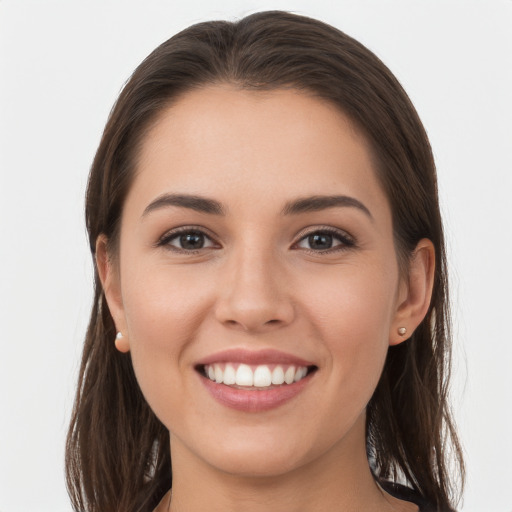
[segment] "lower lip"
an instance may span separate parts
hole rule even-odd
[[[310,374],[299,381],[288,385],[283,385],[265,390],[252,389],[248,390],[235,388],[222,384],[217,383],[201,375],[201,380],[206,388],[215,399],[222,404],[228,407],[242,411],[249,412],[258,412],[273,409],[283,405],[299,394],[308,384],[313,374]]]

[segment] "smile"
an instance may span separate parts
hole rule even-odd
[[[223,364],[212,364],[204,366],[204,373],[210,380],[220,384],[235,386],[240,389],[247,388],[267,389],[273,386],[288,385],[301,380],[308,374],[308,367],[304,366],[282,365],[271,364],[263,365],[251,365],[235,363],[225,363]]]
[[[310,362],[275,350],[268,350],[255,352],[244,350],[228,350],[214,355],[199,362],[195,367],[201,379],[202,383],[213,398],[222,405],[245,412],[254,412],[270,410],[283,405],[301,393],[310,383],[318,367]]]

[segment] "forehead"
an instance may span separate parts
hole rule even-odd
[[[221,85],[189,91],[160,115],[142,142],[133,188],[148,201],[161,193],[172,192],[214,195],[222,201],[246,200],[264,198],[266,203],[284,201],[283,195],[296,196],[332,193],[349,194],[366,201],[386,201],[375,175],[371,152],[367,141],[342,112],[330,103],[295,90],[251,91]]]

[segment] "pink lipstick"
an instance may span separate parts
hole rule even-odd
[[[248,412],[264,411],[281,406],[299,394],[308,384],[317,367],[309,361],[275,350],[251,351],[236,349],[232,349],[216,353],[203,359],[195,365],[205,387],[216,400],[222,404],[232,408]]]

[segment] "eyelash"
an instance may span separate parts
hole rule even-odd
[[[203,228],[192,226],[184,226],[172,230],[161,237],[155,246],[160,247],[165,247],[173,251],[190,255],[199,253],[202,249],[209,249],[216,246],[220,247],[209,234],[207,234]],[[292,249],[296,250],[300,250],[299,244],[308,238],[314,235],[326,235],[331,236],[341,244],[326,249],[318,250],[303,248],[307,253],[318,255],[329,254],[334,252],[343,251],[355,247],[356,241],[347,233],[341,230],[326,226],[324,227],[317,227],[309,231],[300,232],[298,241],[293,244]],[[202,247],[198,249],[186,249],[173,246],[169,243],[184,234],[193,234],[202,236],[212,244],[208,247]]]
[[[206,247],[194,250],[189,250],[182,248],[171,246],[170,242],[182,235],[189,234],[201,235],[212,243],[212,246],[218,245],[209,234],[207,234],[203,228],[192,226],[184,226],[172,230],[163,235],[157,243],[156,247],[165,247],[170,250],[181,253],[190,254],[197,254]]]
[[[318,250],[303,248],[308,253],[316,255],[321,255],[332,254],[330,253],[345,251],[352,248],[357,244],[354,238],[344,231],[326,226],[324,227],[317,227],[311,230],[307,231],[306,230],[299,234],[299,240],[293,244],[293,248],[296,248],[301,242],[314,235],[327,235],[340,242],[340,244],[329,248],[328,249]]]

